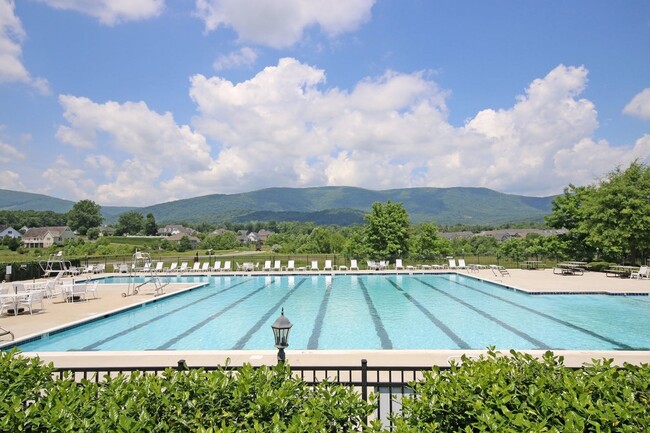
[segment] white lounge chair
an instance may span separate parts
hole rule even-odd
[[[449,258],[448,260],[449,266],[448,264],[449,269],[457,269],[456,262],[454,258]]]
[[[168,267],[168,272],[171,272],[177,270],[178,266],[178,263],[176,262],[172,262],[169,268]]]
[[[230,271],[232,270],[231,265],[231,261],[225,261],[223,268],[220,270],[225,271]]]
[[[160,261],[158,263],[157,261],[155,268],[154,267],[154,272],[161,272],[163,270],[164,262]]]
[[[464,259],[459,259],[458,262],[458,266],[456,266],[460,269],[467,269],[467,266]]]
[[[325,260],[325,264],[323,268],[323,270],[333,270],[332,265],[332,261],[330,260]]]
[[[295,271],[295,260],[288,260],[288,263],[285,269],[288,271]]]
[[[404,268],[402,261],[402,259],[396,259],[395,264],[395,270],[403,270]]]
[[[105,265],[104,263],[100,263],[95,266],[93,273],[104,273],[105,271]]]
[[[29,309],[30,315],[33,314],[33,308],[35,304],[40,304],[41,310],[44,309],[43,296],[43,292],[39,290],[35,290],[27,293],[19,298],[17,302],[17,307],[23,307]]]
[[[350,263],[350,267],[348,268],[352,271],[353,270],[359,271],[359,266],[358,268],[357,260],[355,259],[351,259]]]
[[[180,268],[179,267],[179,272],[186,272],[188,269],[188,262],[182,262]]]
[[[274,260],[274,265],[272,269],[274,271],[281,271],[281,262],[280,260],[276,260],[275,262]]]
[[[221,267],[221,261],[219,260],[217,261],[215,261],[215,263],[212,269],[214,272],[218,272],[222,270]]]
[[[310,270],[315,271],[313,270],[318,271],[319,269],[318,262],[319,261],[315,260],[311,262],[311,265]]]
[[[82,271],[82,273],[94,273],[94,265],[92,264],[85,266]]]
[[[119,272],[122,273],[127,273],[129,272],[129,268],[127,264],[120,264],[119,267]]]
[[[67,287],[65,293],[66,301],[74,303],[75,298],[81,299],[82,297],[87,302],[87,289],[88,285],[84,283],[80,284],[74,284],[71,286]]]
[[[383,260],[379,262],[378,267],[379,270],[384,270],[388,269],[389,262],[387,261],[383,261]]]
[[[264,268],[263,266],[262,271],[270,271],[271,269],[271,262],[270,260],[266,260],[264,263]]]
[[[650,278],[649,271],[649,267],[647,266],[641,266],[638,272],[633,272],[630,274],[630,278],[642,279],[644,278],[648,279]]]
[[[200,271],[200,262],[196,261],[198,262],[194,262],[192,269],[191,267],[191,272],[196,272]]]
[[[209,272],[210,266],[209,262],[204,262],[201,268],[201,272]]]
[[[93,281],[92,283],[88,283],[86,287],[86,294],[87,296],[90,292],[93,296],[93,298],[97,298],[97,291],[99,282],[97,281]]]

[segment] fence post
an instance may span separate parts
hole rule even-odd
[[[367,385],[367,359],[362,359],[361,362],[361,372],[362,394],[362,399],[366,402],[368,398]]]

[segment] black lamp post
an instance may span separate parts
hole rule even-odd
[[[276,348],[278,348],[278,353],[277,358],[278,364],[284,363],[286,356],[284,350],[288,345],[288,337],[290,329],[293,325],[284,315],[284,310],[282,307],[281,314],[271,326],[274,334]]]

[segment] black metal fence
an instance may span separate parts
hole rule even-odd
[[[424,371],[430,371],[432,366],[369,366],[366,359],[362,359],[360,365],[354,366],[291,366],[291,373],[300,378],[309,385],[314,385],[326,379],[331,382],[353,387],[357,389],[363,399],[367,402],[371,393],[376,393],[377,410],[374,416],[385,424],[389,426],[389,414],[401,412],[401,396],[414,392],[408,383],[422,379]],[[60,379],[69,371],[78,382],[83,379],[100,382],[108,376],[112,377],[122,374],[129,374],[136,371],[152,374],[162,374],[166,369],[171,368],[180,371],[191,369],[202,369],[206,371],[214,371],[219,369],[236,372],[241,366],[188,366],[184,360],[179,360],[177,366],[157,367],[67,367],[55,369],[55,373]]]

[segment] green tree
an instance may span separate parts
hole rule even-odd
[[[625,171],[618,168],[608,174],[599,184],[594,193],[588,195],[584,203],[584,211],[583,218],[577,228],[583,233],[587,233],[587,243],[593,247],[598,247],[606,254],[612,255],[629,256],[632,262],[636,262],[643,257],[647,257],[650,252],[650,167],[635,161]]]
[[[410,223],[408,214],[401,203],[393,203],[389,201],[384,204],[377,202],[373,202],[371,213],[365,216],[367,223],[365,230],[365,240],[367,249],[371,257],[377,259],[393,259],[401,255],[408,255],[409,247],[409,239]]]
[[[153,236],[157,235],[158,231],[158,227],[154,216],[152,213],[148,213],[145,220],[144,225],[144,231],[145,235],[149,236]]]
[[[86,199],[77,202],[67,214],[67,223],[70,228],[77,231],[82,235],[86,234],[87,229],[92,228],[99,227],[104,219],[101,214],[101,206],[95,203],[91,200]]]
[[[116,229],[116,235],[132,234],[136,234],[140,232],[143,228],[144,224],[144,220],[143,216],[139,213],[135,211],[131,211],[123,213],[119,216]]]
[[[178,243],[177,251],[182,252],[184,252],[192,249],[192,244],[188,237],[189,236],[182,236],[179,242]]]
[[[438,229],[435,223],[423,223],[418,226],[413,241],[413,253],[417,256],[423,259],[431,259],[448,253],[448,243],[442,242],[442,239],[439,235]]]

